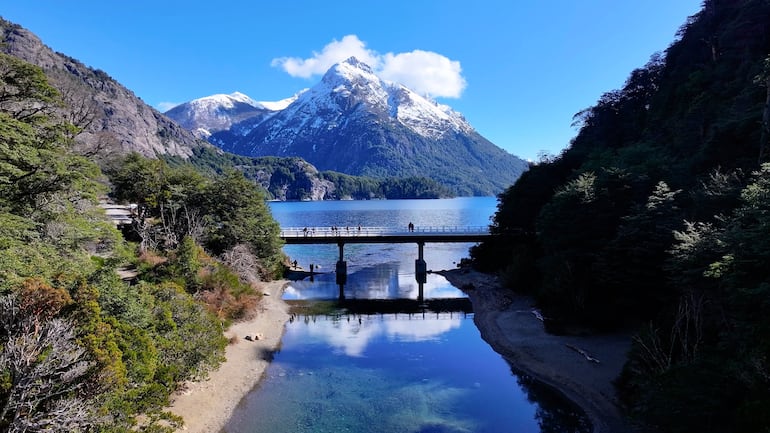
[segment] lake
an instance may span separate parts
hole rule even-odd
[[[417,303],[418,284],[415,280],[414,262],[417,257],[417,244],[348,244],[344,250],[349,274],[344,289],[345,305],[338,302],[339,291],[333,271],[338,255],[337,245],[285,245],[284,252],[306,270],[311,263],[320,274],[309,280],[292,282],[283,295],[293,311],[280,347],[259,386],[242,401],[225,429],[228,433],[287,432],[306,433],[337,432],[533,432],[590,432],[590,425],[580,411],[553,391],[524,376],[514,374],[508,363],[481,338],[465,295],[437,274],[429,274],[424,289],[425,303]],[[405,230],[410,221],[415,227],[440,226],[487,226],[496,208],[496,198],[489,197],[430,200],[346,201],[320,202],[271,202],[271,212],[282,227],[387,227]],[[425,244],[425,259],[430,270],[454,269],[472,244],[457,243]]]

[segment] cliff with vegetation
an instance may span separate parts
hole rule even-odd
[[[59,91],[62,103],[61,111],[68,121],[79,128],[79,133],[75,140],[77,147],[92,153],[120,153],[137,152],[147,157],[155,157],[163,155],[179,156],[186,158],[192,155],[192,151],[202,146],[210,146],[207,142],[197,139],[189,132],[146,104],[132,92],[110,77],[105,71],[91,68],[68,56],[53,51],[35,35],[22,27],[0,18],[0,51],[40,67],[44,72],[50,84]]]
[[[160,159],[147,159],[136,153],[103,162],[104,172],[78,147],[77,138],[86,129],[76,126],[61,108],[63,95],[52,86],[41,68],[14,57],[0,53],[0,323],[0,432],[94,431],[105,432],[171,432],[180,426],[181,420],[165,411],[170,395],[182,381],[203,377],[221,362],[226,344],[222,331],[231,321],[250,313],[260,298],[259,283],[280,273],[283,259],[277,224],[271,217],[261,190],[235,170],[218,175],[201,174],[190,166],[171,167]],[[98,204],[106,196],[137,204],[130,222],[117,228]]]
[[[677,38],[664,53],[653,55],[648,64],[632,72],[622,88],[602,94],[597,103],[574,116],[580,131],[564,152],[534,166],[501,195],[491,230],[504,238],[515,233],[518,241],[487,242],[471,251],[476,267],[500,272],[514,290],[532,293],[556,325],[583,325],[599,331],[627,327],[639,331],[618,387],[630,416],[663,432],[767,432],[770,428],[770,333],[770,152],[770,3],[760,0],[706,0],[701,10],[682,26]]]

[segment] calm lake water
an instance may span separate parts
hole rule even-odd
[[[413,270],[418,248],[413,244],[379,245],[349,245],[344,248],[349,273],[344,289],[345,305],[338,303],[339,290],[333,271],[339,253],[336,245],[286,245],[283,251],[307,270],[311,262],[321,273],[312,280],[293,282],[283,294],[294,314],[287,324],[280,351],[276,353],[263,381],[242,401],[225,429],[228,433],[287,432],[306,433],[337,432],[517,432],[521,433],[590,432],[589,424],[578,410],[550,390],[523,376],[514,374],[507,362],[481,339],[465,295],[440,276],[430,273],[423,290],[427,306],[416,303],[418,288]],[[405,229],[410,221],[417,226],[487,226],[496,207],[495,197],[436,200],[347,201],[323,202],[271,202],[272,213],[283,227],[342,227],[373,226]],[[427,244],[424,251],[428,269],[454,269],[472,244]]]

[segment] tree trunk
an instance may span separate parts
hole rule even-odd
[[[762,119],[762,128],[760,140],[759,162],[760,164],[766,161],[770,152],[768,148],[770,139],[770,75],[765,79],[766,95],[766,99]]]

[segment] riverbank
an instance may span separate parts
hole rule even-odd
[[[258,307],[259,310],[253,319],[235,323],[225,332],[225,336],[235,341],[226,347],[226,361],[215,371],[211,372],[208,379],[198,382],[187,382],[181,390],[173,395],[169,411],[183,418],[184,426],[178,431],[188,433],[207,433],[220,431],[230,418],[236,406],[260,381],[272,358],[272,354],[279,348],[284,329],[284,324],[289,320],[288,307],[282,300],[282,293],[289,281],[283,280],[265,283],[261,290],[265,294]]]
[[[479,329],[482,337],[496,352],[500,353],[517,372],[530,376],[554,388],[583,409],[593,424],[594,433],[634,432],[638,431],[622,416],[612,381],[620,374],[631,345],[631,334],[622,333],[580,336],[559,336],[546,333],[542,322],[534,311],[532,298],[515,295],[510,290],[502,289],[495,276],[464,269],[436,272],[442,275],[453,285],[468,294],[474,309],[474,321]]]
[[[501,287],[495,276],[462,269],[438,272],[452,284],[467,293],[474,307],[474,320],[483,338],[494,350],[502,355],[517,372],[533,377],[557,390],[583,409],[593,424],[595,433],[636,432],[624,418],[619,409],[612,382],[620,373],[631,345],[631,335],[623,333],[582,336],[557,336],[546,333],[542,322],[533,311],[533,302],[531,298],[516,295]],[[169,411],[184,418],[185,424],[178,432],[199,433],[220,431],[231,417],[236,406],[260,381],[275,351],[279,348],[285,324],[289,319],[288,306],[280,299],[288,281],[280,280],[265,284],[262,290],[265,294],[259,306],[259,312],[253,319],[233,324],[224,334],[234,340],[226,349],[226,361],[204,381],[186,383],[183,390],[174,394]]]

